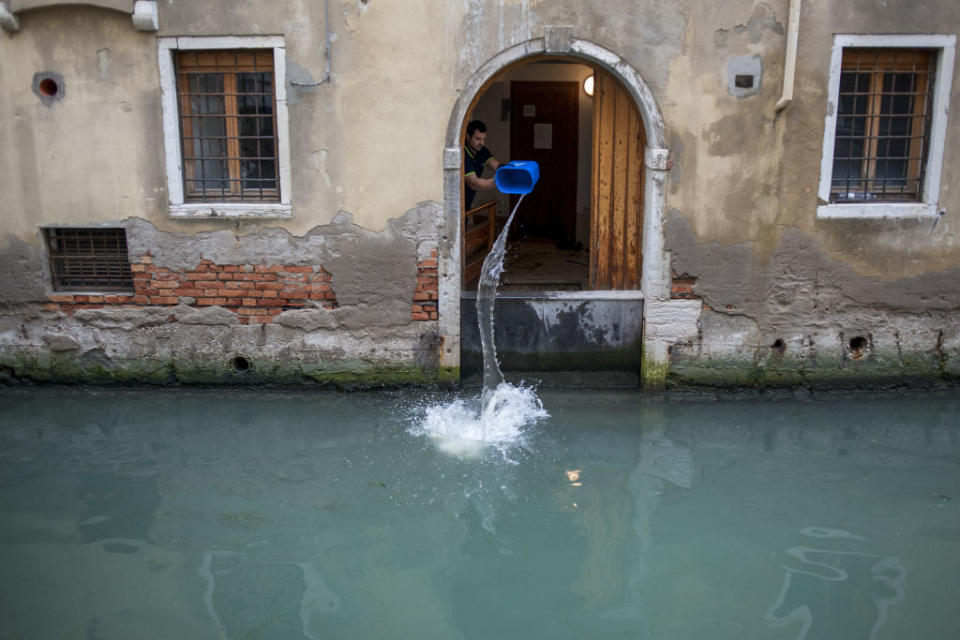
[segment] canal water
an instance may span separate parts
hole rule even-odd
[[[633,391],[541,390],[526,417],[506,416],[488,446],[471,445],[456,430],[473,428],[471,400],[403,393],[341,394],[229,390],[12,389],[0,392],[0,638],[181,639],[547,638],[732,639],[948,639],[960,637],[960,406],[956,391],[875,395],[647,397]]]

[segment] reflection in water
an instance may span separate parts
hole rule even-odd
[[[882,556],[860,551],[803,547],[787,548],[786,553],[795,561],[783,567],[787,571],[779,596],[765,616],[776,628],[798,623],[796,639],[836,637],[852,638],[859,637],[874,639],[887,620],[889,607],[902,602],[907,570],[896,556]],[[812,527],[801,530],[803,534],[815,538],[866,542],[865,538],[842,530]],[[844,610],[842,628],[830,629],[828,610]],[[828,588],[828,583],[847,583],[845,590],[834,586]]]

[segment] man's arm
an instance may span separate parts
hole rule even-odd
[[[494,173],[501,164],[495,157],[490,157],[487,161],[485,166],[489,166]]]
[[[476,191],[495,189],[495,180],[492,178],[480,178],[474,173],[470,173],[465,176],[465,183],[472,189]]]

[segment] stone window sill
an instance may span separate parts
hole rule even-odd
[[[171,205],[169,209],[171,218],[208,219],[256,219],[293,218],[292,206],[288,204],[233,204],[199,203],[192,204]]]
[[[831,204],[818,206],[816,214],[818,219],[902,219],[913,218],[927,219],[939,217],[940,213],[935,204],[913,203],[854,203],[849,204]]]

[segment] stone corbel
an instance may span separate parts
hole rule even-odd
[[[135,29],[142,31],[158,31],[158,13],[156,0],[135,0],[132,18]]]
[[[6,32],[13,33],[19,31],[20,27],[16,12],[62,4],[69,4],[86,5],[127,12],[130,5],[120,0],[91,0],[87,2],[76,1],[63,3],[52,0],[37,0],[32,2],[4,0],[0,0],[0,25]],[[159,26],[158,21],[158,10],[156,0],[134,0],[131,14],[133,25],[137,30],[149,32],[156,32]]]
[[[6,31],[12,33],[18,31],[20,27],[18,19],[16,17],[12,12],[10,2],[6,1],[0,1],[0,26]]]

